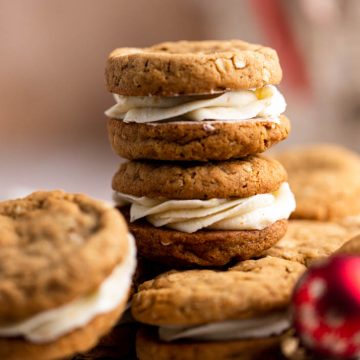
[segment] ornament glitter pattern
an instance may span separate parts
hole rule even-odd
[[[360,356],[360,256],[346,255],[339,255],[320,262],[308,270],[300,280],[294,291],[293,300],[293,319],[295,328],[303,346],[310,350],[322,355],[336,357],[340,359],[353,359]]]

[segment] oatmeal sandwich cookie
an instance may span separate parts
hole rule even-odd
[[[133,238],[129,236],[126,224],[118,212],[105,204],[91,199],[83,195],[70,194],[61,191],[37,192],[23,199],[8,201],[0,203],[0,359],[61,359],[87,350],[96,345],[99,339],[110,330],[125,309],[135,264],[135,248]]]
[[[188,162],[184,163],[148,162],[134,161],[123,164],[113,178],[114,198],[118,206],[129,222],[130,231],[134,234],[140,255],[145,258],[174,266],[198,265],[203,266],[222,266],[234,259],[248,259],[258,255],[276,243],[286,233],[287,219],[295,206],[294,198],[286,181],[286,172],[278,162],[261,156],[250,156],[244,159],[197,164]]]
[[[142,360],[153,359],[225,359],[277,359],[280,344],[290,326],[290,319],[287,311],[294,285],[305,269],[302,264],[278,258],[266,257],[256,260],[245,260],[227,271],[201,270],[173,271],[161,275],[156,278],[141,285],[132,302],[132,313],[136,320],[147,325],[138,334],[136,347],[138,358]]]
[[[230,41],[213,41],[191,42],[186,41],[162,43],[148,48],[122,48],[114,50],[109,56],[106,69],[107,89],[114,94],[116,104],[107,110],[109,139],[115,152],[128,159],[178,160],[182,161],[197,160],[201,161],[214,160],[225,160],[262,152],[287,137],[290,130],[290,122],[283,114],[286,108],[286,101],[275,85],[281,81],[282,73],[277,54],[273,49],[237,40]]]
[[[344,148],[333,145],[309,145],[291,149],[277,155],[277,159],[283,164],[287,171],[289,176],[289,182],[294,192],[297,202],[297,207],[291,218],[330,221],[337,220],[352,216],[360,215],[360,202],[357,200],[360,195],[360,156]]]

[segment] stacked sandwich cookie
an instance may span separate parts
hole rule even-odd
[[[287,173],[279,162],[259,154],[289,136],[290,122],[283,114],[287,105],[276,85],[281,81],[282,73],[276,52],[270,48],[235,40],[231,41],[216,41],[163,43],[147,48],[123,48],[114,50],[109,56],[106,69],[107,89],[114,94],[116,104],[107,111],[109,139],[115,152],[129,161],[122,164],[114,176],[112,184],[116,204],[127,220],[130,230],[135,237],[139,255],[148,260],[179,269],[195,267],[224,269],[240,261],[252,264],[246,271],[221,271],[203,269],[183,271],[153,281],[156,285],[164,279],[177,282],[185,289],[188,277],[193,278],[194,297],[184,296],[178,308],[163,297],[173,312],[195,317],[209,316],[194,322],[178,318],[174,324],[172,317],[153,322],[141,315],[141,308],[157,316],[151,305],[162,307],[162,295],[146,300],[143,294],[152,292],[151,287],[135,295],[133,314],[138,321],[150,325],[163,325],[167,328],[209,324],[221,321],[235,321],[251,317],[266,316],[268,323],[277,318],[273,313],[286,308],[294,281],[285,282],[286,296],[266,309],[241,310],[230,300],[242,294],[242,285],[246,286],[247,273],[254,277],[251,288],[256,285],[259,268],[280,267],[286,276],[287,261],[277,257],[251,261],[276,244],[286,233],[288,219],[295,206],[295,200],[287,182]],[[141,331],[137,348],[139,359],[148,358],[142,350],[144,342],[169,342],[169,346],[180,337],[164,336],[159,340],[156,332],[149,334]],[[220,291],[230,302],[222,304],[235,313],[223,315],[211,313],[221,302]],[[248,346],[237,342],[242,337],[224,338],[225,342],[232,341],[237,351],[247,351]],[[269,332],[259,337],[267,343],[275,344],[270,335],[283,333],[284,328],[273,333],[271,325]],[[302,271],[303,265],[288,261],[290,267],[295,265],[294,279]],[[213,299],[214,306],[206,310],[203,294]],[[248,345],[253,354],[260,343],[256,341]],[[199,338],[208,344],[210,340],[222,340],[215,337]],[[175,288],[170,290],[174,298],[181,295]],[[217,292],[217,284],[224,282],[224,286]],[[214,280],[214,284],[208,288],[204,285]],[[196,308],[188,313],[187,306]]]
[[[131,202],[131,208],[121,208],[129,222],[129,227],[136,239],[140,254],[146,258],[175,266],[224,266],[233,259],[248,259],[258,255],[276,243],[286,232],[287,218],[293,209],[293,197],[286,180],[286,173],[276,161],[261,156],[250,156],[241,160],[231,160],[224,162],[196,164],[192,163],[180,164],[138,161],[125,163],[115,175],[113,182],[114,187],[117,191],[115,197],[118,204]]]
[[[276,52],[272,49],[235,40],[231,41],[177,42],[159,44],[146,49],[126,48],[116,49],[109,56],[106,71],[107,89],[115,94],[116,104],[107,111],[109,138],[116,153],[132,161],[123,164],[112,179],[116,202],[128,219],[131,232],[135,235],[140,255],[150,259],[178,266],[222,266],[233,260],[248,259],[260,254],[274,244],[285,234],[287,219],[295,207],[294,198],[286,181],[287,175],[283,167],[276,161],[257,154],[287,137],[290,127],[288,119],[283,115],[286,105],[285,100],[275,85],[281,81],[282,73]]]
[[[96,345],[102,336],[109,332],[125,309],[130,289],[132,276],[136,262],[134,240],[128,232],[126,224],[118,212],[107,205],[84,196],[69,194],[59,191],[52,192],[37,192],[23,199],[3,202],[0,206],[0,358],[9,360],[28,359],[45,360],[69,358],[77,353],[86,351]]]

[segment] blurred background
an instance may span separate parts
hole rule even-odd
[[[239,39],[266,44],[278,50],[284,71],[284,78],[281,88],[288,102],[287,115],[292,119],[293,129],[290,137],[282,146],[314,142],[335,142],[360,151],[360,50],[359,45],[360,23],[360,0],[171,0],[104,0],[100,1],[78,0],[0,0],[0,159],[1,163],[0,198],[19,196],[32,190],[60,188],[70,191],[84,192],[106,200],[111,200],[111,179],[120,161],[112,152],[107,140],[105,110],[113,104],[112,96],[105,91],[104,78],[104,65],[108,54],[114,47],[131,46],[145,46],[166,40]]]

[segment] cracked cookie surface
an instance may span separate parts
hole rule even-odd
[[[258,88],[268,84],[277,84],[281,81],[282,73],[277,54],[275,50],[267,47],[238,40],[228,41],[184,41],[160,43],[147,48],[122,48],[116,49],[109,55],[105,73],[107,88],[110,92],[128,96],[147,96],[151,95],[164,96],[172,96],[182,94],[203,94],[241,89]]]
[[[202,324],[219,321],[241,319],[284,309],[289,305],[293,287],[306,268],[302,264],[287,260],[268,256],[257,260],[250,260],[244,261],[226,271],[202,270],[170,271],[142,284],[139,288],[132,301],[132,313],[137,321],[151,325],[191,325]]]

